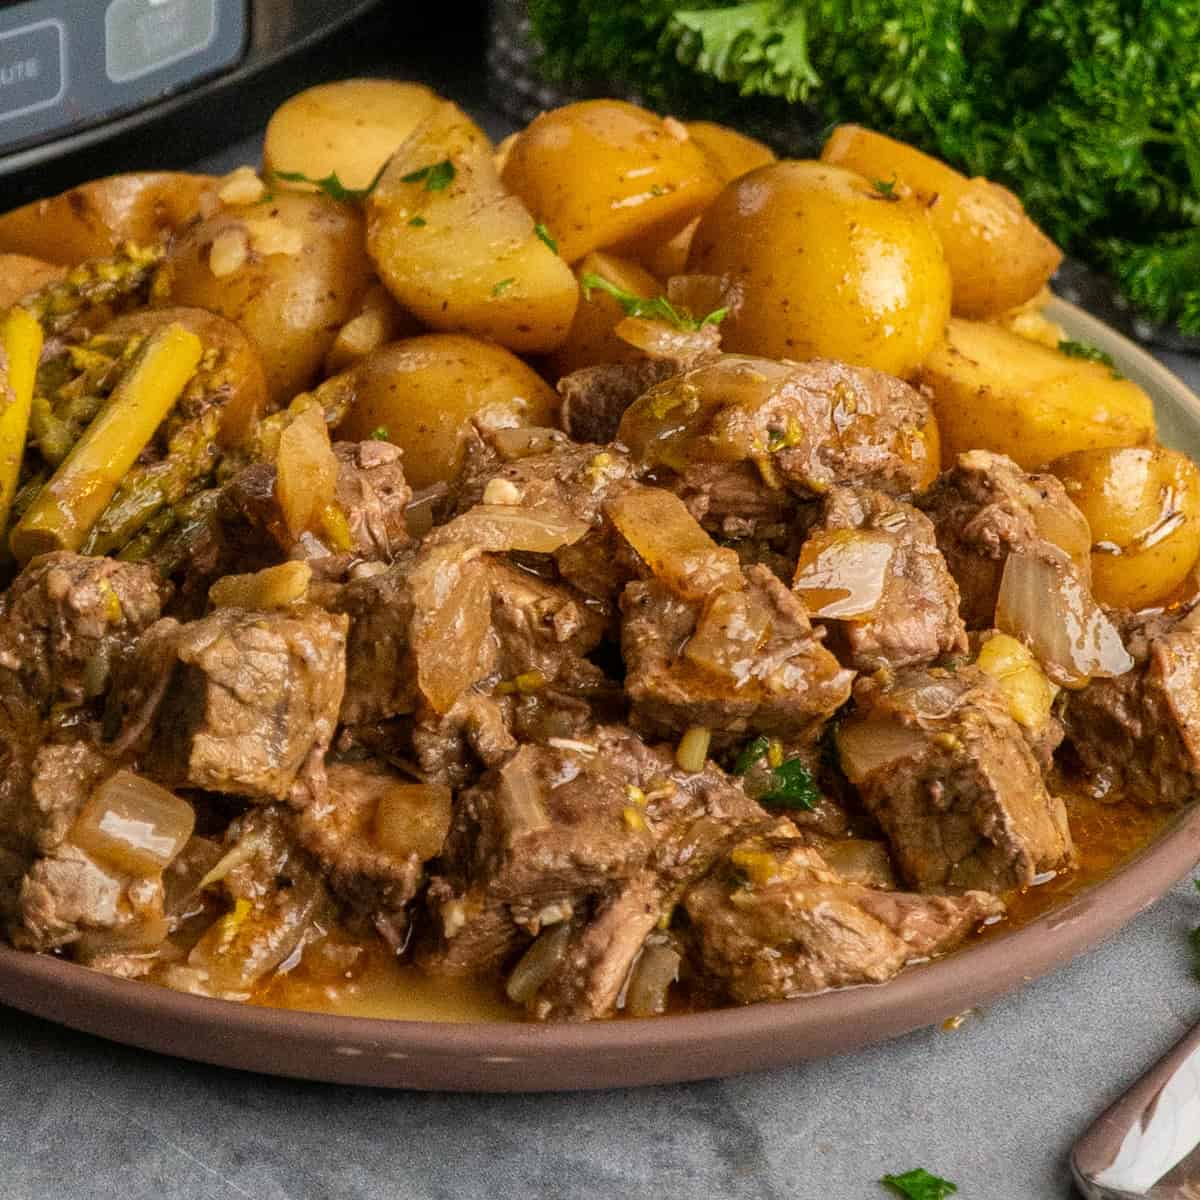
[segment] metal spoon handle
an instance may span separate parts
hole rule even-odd
[[[1155,1200],[1200,1200],[1200,1026],[1196,1027],[1117,1101],[1077,1140],[1072,1153],[1072,1168],[1079,1187],[1088,1200],[1128,1200],[1133,1197],[1151,1197]]]

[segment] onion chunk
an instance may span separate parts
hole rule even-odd
[[[862,620],[874,616],[882,599],[896,548],[896,539],[885,532],[868,530],[843,529],[813,533],[802,547],[792,585],[812,616],[827,619]]]

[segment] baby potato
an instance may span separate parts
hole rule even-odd
[[[149,244],[174,231],[197,214],[201,194],[217,182],[210,176],[170,172],[146,172],[115,175],[86,183],[52,198],[40,200],[0,215],[0,252],[25,254],[57,265],[72,266],[85,260],[112,255],[123,241]]]
[[[1137,610],[1167,601],[1181,585],[1200,557],[1200,470],[1186,455],[1160,446],[1093,449],[1075,452],[1051,463],[1050,469],[1062,482],[1071,499],[1087,518],[1092,532],[1092,590],[1097,600],[1106,605]]]
[[[221,210],[185,231],[173,244],[154,284],[154,303],[205,308],[237,323],[257,347],[265,371],[271,403],[280,405],[311,384],[340,327],[352,316],[370,277],[364,245],[362,219],[355,209],[317,194],[279,193],[269,200]]]
[[[367,247],[380,277],[400,304],[436,330],[462,330],[490,338],[519,352],[547,352],[565,340],[578,302],[578,285],[568,265],[538,236],[531,216],[519,199],[506,193],[493,159],[492,147],[481,130],[454,104],[442,101],[397,151],[367,203]]]
[[[258,351],[241,328],[228,319],[201,308],[174,306],[157,309],[139,309],[117,317],[105,327],[104,332],[115,336],[138,335],[149,336],[176,323],[198,337],[206,350],[214,350],[222,356],[221,375],[227,395],[223,403],[218,439],[223,447],[233,448],[249,440],[266,408],[267,400],[266,379]]]
[[[1018,198],[1004,188],[983,178],[970,179],[938,160],[892,138],[853,124],[836,127],[823,149],[820,159],[910,192],[919,203],[926,206],[943,245],[953,281],[953,310],[955,315],[976,318],[992,317],[1025,302],[1042,288],[1062,260],[1061,252],[1026,214]]]
[[[651,298],[662,294],[663,290],[656,278],[633,261],[602,252],[593,252],[582,260],[575,271],[581,286],[580,301],[566,341],[550,358],[552,373],[560,376],[585,367],[601,364],[632,361],[645,357],[638,349],[615,334],[615,327],[627,316],[617,300],[597,287],[588,294],[583,291],[583,278],[589,274],[594,274],[637,296]]]
[[[1009,455],[1025,469],[1034,469],[1076,450],[1141,444],[1154,440],[1155,427],[1152,403],[1144,391],[1131,381],[1119,377],[1105,364],[1072,357],[1030,340],[997,325],[954,318],[948,323],[945,339],[922,365],[918,378],[931,390],[946,461],[970,449],[985,449]]]
[[[923,209],[911,199],[885,196],[854,172],[815,162],[783,161],[756,169],[728,184],[700,221],[689,255],[688,273],[725,276],[740,300],[721,326],[723,346],[730,351],[801,360],[828,357],[902,376],[910,375],[940,340],[950,309],[950,280],[942,249]]]
[[[21,254],[0,254],[0,310],[7,309],[24,297],[48,284],[61,279],[65,273],[65,267]]]
[[[673,235],[701,211],[718,193],[722,181],[707,156],[682,124],[621,100],[591,100],[571,104],[543,113],[515,137],[503,166],[503,181],[556,238],[561,256],[572,264],[594,249],[625,247],[647,249]]]
[[[300,172],[315,180],[334,172],[346,188],[368,188],[383,164],[439,102],[435,92],[421,84],[381,79],[351,79],[315,86],[290,97],[272,115],[265,134],[263,154],[265,172]],[[282,186],[305,189],[312,185],[284,182]]]
[[[506,349],[477,338],[456,334],[428,334],[389,344],[370,354],[338,379],[346,381],[353,392],[347,415],[336,430],[338,438],[357,441],[384,434],[404,451],[404,474],[414,489],[452,479],[461,463],[463,439],[470,419],[500,427],[522,425],[548,426],[557,423],[558,395],[532,370]]]
[[[776,161],[776,154],[763,143],[728,126],[709,121],[694,121],[686,123],[685,127],[693,141],[698,144],[724,184],[756,168]]]

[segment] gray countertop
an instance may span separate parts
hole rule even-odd
[[[878,1177],[920,1166],[957,1182],[962,1200],[1051,1200],[1072,1195],[1066,1156],[1073,1140],[1096,1115],[1200,1017],[1200,984],[1193,975],[1187,933],[1200,922],[1200,897],[1186,881],[1093,953],[968,1017],[957,1031],[927,1030],[851,1055],[754,1076],[633,1091],[525,1096],[462,1096],[353,1089],[253,1076],[156,1056],[68,1031],[0,1006],[0,1196],[7,1200],[498,1200],[710,1200],[850,1200],[884,1196]],[[1164,353],[1164,361],[1200,389],[1200,362]],[[209,165],[221,168],[254,158],[255,144],[247,142]]]

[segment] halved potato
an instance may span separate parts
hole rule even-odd
[[[1185,454],[1156,446],[1078,451],[1050,464],[1050,471],[1061,479],[1070,498],[1088,519],[1092,537],[1092,590],[1097,600],[1106,605],[1138,610],[1168,600],[1180,587],[1200,556],[1200,470]]]
[[[822,151],[821,160],[851,169],[885,186],[908,191],[929,210],[936,231],[942,241],[953,282],[953,312],[959,316],[981,318],[995,315],[1022,304],[1042,288],[1062,260],[1061,252],[1026,214],[1018,198],[1004,188],[983,178],[970,179],[938,160],[906,144],[856,125],[841,125],[834,130]]]
[[[521,352],[545,352],[559,347],[567,335],[578,299],[578,287],[569,266],[537,234],[532,216],[519,199],[507,193],[494,164],[492,147],[485,135],[455,104],[442,101],[397,151],[366,205],[368,250],[380,277],[399,303],[436,330],[461,330],[493,338],[502,345]]]
[[[718,193],[722,180],[703,151],[682,124],[621,100],[588,100],[542,113],[512,142],[503,167],[503,180],[557,240],[561,257],[573,263],[592,250],[624,246],[629,254],[667,239],[694,218]]]
[[[261,356],[272,401],[285,403],[313,381],[340,328],[353,314],[370,277],[365,251],[362,218],[355,208],[315,194],[281,193],[255,204],[224,208],[184,232],[172,245],[153,288],[155,303],[205,308],[235,321],[255,344]]]
[[[123,241],[149,244],[175,231],[198,213],[201,194],[217,184],[211,176],[171,172],[145,172],[115,175],[85,183],[55,197],[36,201],[0,216],[0,252],[26,254],[53,264],[73,266],[87,259],[112,255]]]
[[[315,180],[336,173],[341,183],[350,188],[367,188],[385,162],[439,102],[435,92],[421,84],[382,79],[350,79],[315,86],[290,97],[271,116],[264,139],[263,157],[265,172],[300,172]],[[281,186],[306,190],[312,185],[282,181]]]
[[[479,338],[455,334],[428,334],[393,343],[366,356],[354,367],[325,386],[350,388],[348,412],[336,430],[338,438],[358,441],[381,436],[403,448],[405,477],[415,489],[453,478],[461,462],[463,439],[470,419],[497,427],[524,425],[548,426],[556,424],[559,398],[537,374],[507,350]]]
[[[946,460],[970,449],[985,449],[1007,454],[1026,469],[1033,469],[1079,449],[1146,444],[1155,438],[1153,407],[1146,392],[1102,363],[1079,359],[1031,341],[997,325],[953,319],[948,323],[945,341],[932,352],[920,369],[919,380],[931,389]]]

